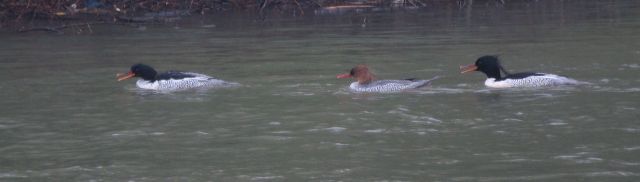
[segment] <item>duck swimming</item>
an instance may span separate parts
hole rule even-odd
[[[385,93],[398,92],[413,89],[415,89],[430,85],[432,81],[439,77],[435,77],[429,80],[403,79],[405,80],[375,80],[375,76],[369,72],[368,66],[360,64],[351,69],[349,73],[346,73],[337,75],[337,78],[353,78],[358,81],[351,83],[349,87],[351,91],[358,92],[372,92]]]
[[[170,71],[158,74],[154,68],[144,64],[135,64],[131,66],[129,73],[119,74],[117,76],[117,80],[120,81],[135,77],[141,78],[136,83],[137,87],[144,89],[161,90],[171,91],[172,90],[179,90],[195,88],[210,88],[214,87],[238,85],[237,83],[224,81],[202,74],[190,72]]]
[[[478,71],[483,73],[488,77],[484,84],[488,87],[497,88],[527,87],[545,87],[567,85],[576,85],[582,83],[573,79],[553,74],[533,72],[524,72],[511,74],[502,67],[497,57],[488,55],[489,56],[482,56],[476,60],[475,64],[464,66],[460,66],[461,74],[467,73],[473,71]],[[505,75],[504,78],[501,74],[502,71]]]

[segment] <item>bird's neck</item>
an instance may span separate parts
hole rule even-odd
[[[357,77],[359,78],[357,79],[359,84],[368,84],[375,80],[375,77],[373,75],[369,74],[366,74],[362,76]]]

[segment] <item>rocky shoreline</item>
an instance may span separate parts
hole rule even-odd
[[[462,13],[472,17],[471,11],[477,7],[490,7],[500,9],[510,8],[521,9],[537,8],[542,9],[567,9],[576,4],[580,5],[580,2],[564,1],[498,0],[185,0],[58,0],[42,1],[20,0],[5,0],[0,2],[0,31],[21,32],[49,32],[63,34],[79,34],[92,33],[92,25],[120,25],[136,27],[149,24],[171,24],[179,22],[190,17],[215,17],[233,15],[239,15],[260,21],[275,17],[297,17],[353,14],[386,11],[424,11],[443,10]]]

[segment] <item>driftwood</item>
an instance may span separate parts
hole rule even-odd
[[[19,29],[17,32],[21,33],[34,32],[40,31],[56,33],[60,34],[64,34],[64,30],[70,28],[86,28],[91,34],[93,31],[92,25],[107,24],[114,24],[125,25],[120,23],[115,23],[103,21],[99,21],[101,22],[89,22],[79,23],[65,24],[57,26],[44,26],[40,27],[24,28]]]
[[[50,27],[52,26],[39,27],[24,29],[19,29],[18,32],[23,33],[28,32],[39,31],[52,32],[61,34],[64,33],[63,30],[69,28],[73,27],[86,26],[88,27],[91,32],[91,25],[94,24],[102,24],[106,22],[94,22],[92,23],[84,23],[70,24],[66,24],[58,26]]]

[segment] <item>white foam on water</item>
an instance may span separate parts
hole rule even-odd
[[[474,91],[470,89],[466,89],[448,88],[431,88],[427,89],[422,89],[414,91],[415,93],[422,94],[458,94],[470,92]]]
[[[568,124],[568,123],[561,119],[551,119],[547,122],[549,122],[548,125],[555,126],[569,125]]]
[[[631,176],[640,176],[640,174],[638,173],[631,172],[627,171],[604,171],[600,172],[595,172],[587,173],[586,176],[594,177],[603,176],[626,176],[624,177]]]
[[[375,114],[375,112],[368,111],[364,110],[366,111],[362,111],[359,113],[366,114]]]
[[[525,162],[535,162],[540,160],[529,159],[521,158],[516,158],[518,159],[514,159],[500,160],[496,161],[499,162],[514,163]]]
[[[472,92],[474,93],[490,93],[493,91],[490,89],[479,89],[481,90],[476,90]]]
[[[386,130],[384,129],[373,129],[371,130],[366,130],[363,132],[368,133],[382,133]]]
[[[625,91],[630,92],[640,92],[640,88],[627,88],[629,89],[625,89]]]
[[[420,119],[426,119],[424,120],[411,120],[410,122],[414,123],[429,124],[433,124],[442,123],[442,121],[438,119],[430,117],[424,116],[417,118]]]
[[[604,161],[603,159],[594,157],[589,157],[585,159],[575,160],[576,163],[585,164],[596,163]]]
[[[637,108],[631,107],[621,107],[621,109],[628,110],[635,110],[633,111],[637,110]]]
[[[322,131],[327,131],[333,133],[339,133],[344,131],[348,128],[340,127],[331,127],[327,128],[317,129],[312,129],[306,130],[311,132]]]
[[[426,121],[417,120],[413,120],[409,122],[416,123],[421,123],[428,124],[428,122]]]
[[[122,131],[111,134],[111,136],[142,136],[149,135],[146,132],[137,130],[132,130],[128,131]]]
[[[334,133],[339,133],[344,131],[348,128],[340,127],[331,127],[323,129],[329,131],[331,132]]]
[[[167,134],[164,132],[151,132],[151,133],[143,131],[137,130],[130,130],[128,131],[122,131],[114,133],[113,133],[110,135],[115,137],[126,136],[159,136]]]
[[[277,134],[289,134],[293,132],[290,131],[275,131],[270,133]]]
[[[399,111],[407,112],[411,111],[405,106],[400,105],[395,108]]]
[[[426,132],[438,132],[439,130],[431,128],[427,129],[426,128]]]
[[[624,128],[621,130],[632,133],[636,133],[640,132],[640,129],[636,128]]]
[[[577,116],[571,117],[572,120],[585,121],[596,121],[596,119],[594,117],[585,115],[579,115],[581,116]]]
[[[348,168],[344,169],[338,169],[333,171],[334,173],[341,174],[349,173],[353,170],[351,169]]]
[[[403,111],[396,109],[395,110],[391,110],[386,113],[391,114],[397,114],[403,117],[406,117],[412,119],[416,119],[419,117],[414,115],[404,113]]]
[[[62,171],[93,171],[93,169],[88,168],[80,166],[73,166],[69,167],[60,169]]]
[[[631,166],[640,166],[640,162],[632,162],[622,161],[614,160],[611,162],[617,163],[622,165]]]
[[[597,86],[593,86],[593,91],[600,92],[607,92],[622,93],[639,92],[640,92],[640,87],[624,88],[606,87]]]
[[[17,174],[15,173],[11,173],[11,172],[9,173],[0,173],[0,178],[25,178],[29,176]]]
[[[434,117],[426,116],[421,116],[420,119],[427,119],[429,121],[438,123],[442,123],[443,121]]]
[[[573,155],[561,155],[559,156],[555,156],[552,158],[557,159],[569,160],[578,158],[581,156]]]
[[[553,123],[549,123],[549,125],[554,126],[568,125],[568,123],[564,122],[551,122]]]
[[[456,164],[462,162],[461,160],[451,159],[442,159],[438,161],[437,160],[436,164],[443,165],[449,165]]]
[[[269,180],[284,179],[284,177],[282,176],[258,176],[254,177],[250,177],[252,178],[249,180],[256,181],[262,181]]]
[[[538,94],[534,94],[534,95],[546,98],[553,97],[555,96],[553,94],[545,93],[540,93]]]
[[[278,96],[282,95],[287,96],[312,96],[316,94],[311,92],[306,92],[298,91],[297,92],[293,92],[279,93],[275,93],[271,95]]]
[[[200,27],[205,28],[214,28],[217,26],[214,24],[206,24],[208,25],[203,25]]]
[[[293,137],[279,136],[259,136],[254,138],[267,140],[274,141],[283,141],[293,139]]]
[[[625,147],[624,150],[631,151],[640,150],[640,146],[636,146],[632,147]]]
[[[636,69],[640,68],[640,64],[632,63],[634,64],[626,64],[620,65],[623,67],[629,68]]]
[[[387,112],[389,114],[396,114],[400,116],[405,118],[410,119],[410,122],[417,123],[431,124],[438,123],[442,123],[443,121],[437,118],[429,116],[420,116],[406,113],[410,111],[411,110],[407,108],[404,106],[400,105],[393,109]]]
[[[519,119],[513,118],[505,118],[507,119],[503,119],[503,121],[508,122],[520,122],[524,121]]]

